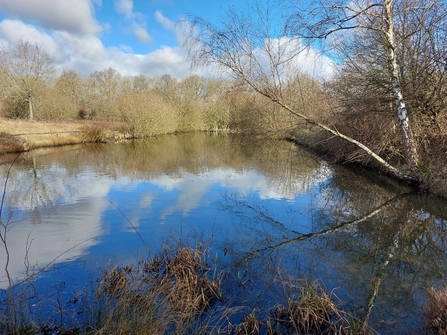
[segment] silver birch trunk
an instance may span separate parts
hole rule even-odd
[[[31,92],[29,89],[28,94],[29,111],[29,119],[32,120],[33,120],[34,117],[32,100]]]
[[[415,176],[419,175],[418,156],[416,146],[413,139],[409,119],[400,84],[399,75],[399,66],[397,62],[395,49],[394,32],[392,8],[393,0],[384,0],[385,16],[385,21],[386,25],[385,34],[387,41],[387,53],[392,83],[392,89],[397,109],[397,113],[402,133],[407,163]]]

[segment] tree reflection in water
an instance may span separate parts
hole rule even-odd
[[[32,152],[14,164],[4,206],[17,214],[9,232],[11,257],[11,272],[16,279],[23,273],[23,261],[28,237],[33,241],[28,266],[36,264],[43,267],[68,249],[63,258],[66,263],[95,264],[130,253],[119,260],[133,258],[142,244],[136,235],[140,235],[154,250],[168,234],[187,242],[186,235],[191,234],[192,246],[201,238],[208,238],[211,250],[218,258],[217,264],[225,269],[226,292],[241,304],[253,307],[262,306],[265,312],[278,303],[287,300],[289,280],[320,281],[330,292],[333,288],[346,307],[381,333],[401,333],[406,326],[417,327],[427,288],[440,286],[446,274],[446,228],[447,208],[445,200],[416,193],[383,177],[330,165],[291,143],[274,141],[251,141],[238,136],[194,134],[165,136],[124,144],[78,146]],[[0,176],[5,176],[6,165],[0,165]],[[85,270],[79,265],[75,275]],[[120,212],[132,221],[130,225]],[[0,253],[0,265],[5,261]]]
[[[222,208],[237,215],[239,219],[236,224],[238,233],[224,243],[231,248],[231,254],[237,267],[252,281],[265,290],[274,285],[280,272],[282,278],[302,278],[309,281],[320,280],[330,289],[336,289],[336,293],[344,302],[346,307],[365,322],[365,326],[369,323],[380,332],[403,332],[406,327],[420,327],[422,305],[426,295],[426,289],[432,286],[439,287],[446,273],[447,227],[445,200],[409,191],[396,195],[387,188],[369,183],[366,189],[364,177],[348,175],[346,180],[342,174],[335,173],[333,178],[313,192],[313,197],[309,208],[310,218],[307,222],[295,222],[299,214],[289,207],[288,218],[276,219],[263,205],[229,195],[222,197]]]

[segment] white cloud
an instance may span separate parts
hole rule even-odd
[[[294,38],[282,37],[273,39],[266,39],[262,48],[256,49],[256,56],[263,71],[270,73],[269,67],[271,57],[279,64],[278,68],[284,79],[290,74],[303,73],[318,79],[327,79],[334,75],[335,69],[335,63],[328,57],[321,54],[313,48],[305,46],[299,38]]]
[[[186,22],[188,21],[182,21],[182,24],[177,24],[166,17],[159,11],[155,11],[155,17],[156,21],[160,23],[164,29],[165,29],[174,33],[179,44],[182,45],[186,38],[185,33],[189,31],[189,23]]]
[[[54,30],[65,31],[76,34],[95,34],[103,30],[94,17],[94,12],[92,0],[31,0],[0,0],[0,10],[10,16],[14,16],[23,20],[32,20],[46,28]]]
[[[135,35],[140,43],[147,43],[151,41],[152,39],[145,28],[135,23],[134,22],[133,30]]]
[[[120,14],[125,16],[125,18],[131,18],[134,16],[133,11],[133,1],[131,0],[115,0],[114,5],[116,12]]]
[[[132,27],[132,31],[139,42],[144,44],[152,41],[152,38],[148,32],[145,25],[144,21],[144,17],[141,13],[133,11],[133,0],[115,0],[114,3],[115,11],[119,14],[124,15],[125,19],[132,21],[131,25]],[[140,22],[143,21],[143,23]]]
[[[39,30],[34,26],[26,24],[19,20],[9,20],[7,19],[0,22],[0,41],[3,37],[3,44],[8,45],[8,44],[12,45],[16,44],[19,39],[28,40],[38,45],[49,54],[56,59],[61,58],[62,56],[59,47],[52,37],[44,32]]]
[[[164,16],[163,15],[160,11],[156,11],[155,14],[155,18],[165,29],[170,31],[175,32],[175,23],[170,20]]]
[[[19,38],[30,41],[39,45],[53,57],[56,66],[75,70],[81,74],[85,74],[111,67],[123,74],[134,75],[160,76],[164,74],[168,74],[179,79],[188,76],[190,72],[190,67],[183,50],[179,47],[174,48],[168,47],[163,47],[147,54],[135,54],[130,46],[122,45],[110,48],[106,48],[100,39],[94,35],[84,36],[72,34],[65,32],[54,32],[51,36],[31,25],[26,24],[18,20],[5,20],[0,23],[0,46],[15,45]],[[149,37],[143,31],[139,31],[140,37],[143,41]]]

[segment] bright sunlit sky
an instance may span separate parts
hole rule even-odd
[[[219,19],[228,6],[243,6],[244,1],[220,0],[0,0],[0,47],[14,45],[20,39],[28,40],[41,46],[51,55],[59,68],[72,69],[84,75],[111,67],[122,74],[156,76],[167,74],[180,79],[191,74],[190,65],[186,58],[186,53],[182,46],[182,33],[175,23],[187,14],[196,15],[213,22]],[[206,71],[202,70],[198,74],[206,75]]]

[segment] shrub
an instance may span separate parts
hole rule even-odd
[[[34,106],[36,118],[41,119],[75,119],[77,116],[77,105],[69,98],[65,96],[49,90],[45,90],[39,97]]]
[[[10,118],[29,118],[29,105],[26,97],[20,94],[16,93],[17,94],[11,94],[6,97],[3,101],[1,113],[3,117]]]
[[[121,114],[127,126],[127,130],[134,136],[140,136],[161,134],[170,133],[177,131],[178,117],[174,106],[164,100],[161,96],[154,92],[149,93],[145,92],[140,92],[136,93],[131,93],[124,96],[120,99],[119,108]]]

